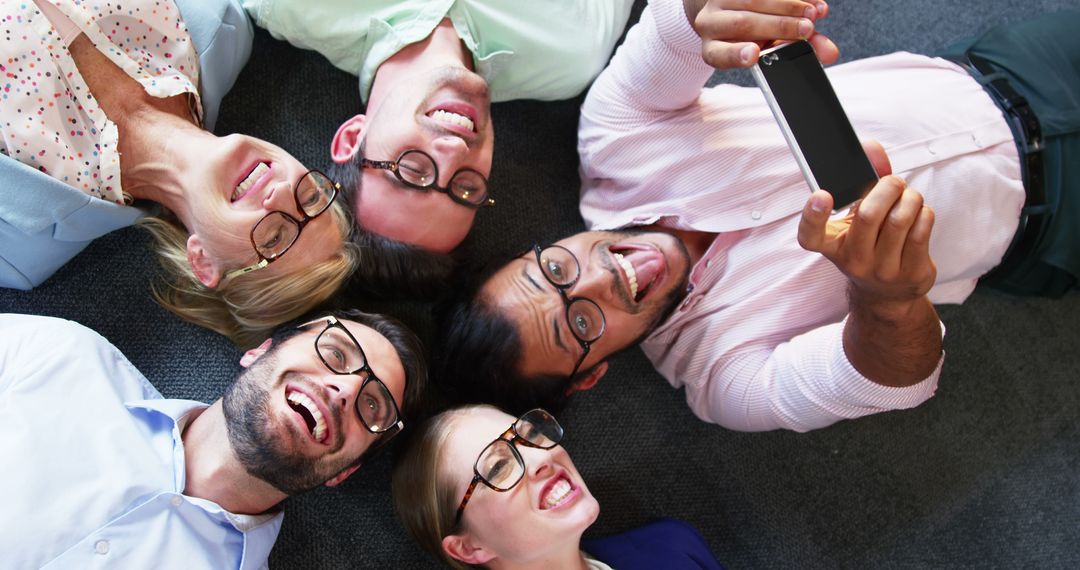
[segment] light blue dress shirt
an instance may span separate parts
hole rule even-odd
[[[0,155],[0,287],[28,290],[40,284],[81,251],[94,239],[117,229],[131,225],[148,212],[140,208],[119,205],[90,196],[7,156]],[[183,18],[200,59],[200,94],[205,128],[212,129],[217,116],[221,100],[231,87],[250,55],[253,29],[238,0],[174,0]]]
[[[284,518],[280,513],[254,516],[232,514],[211,501],[184,495],[186,462],[181,434],[189,413],[207,407],[199,402],[163,399],[135,367],[103,337],[79,324],[55,318],[21,315],[0,315],[0,458],[0,559],[4,568],[263,568]]]
[[[493,102],[520,99],[559,100],[579,95],[606,65],[615,43],[625,27],[634,0],[365,0],[361,2],[353,0],[241,0],[257,25],[267,29],[276,39],[284,39],[298,47],[319,51],[339,68],[359,76],[361,99],[366,102],[376,70],[381,64],[404,47],[428,37],[443,18],[448,18],[472,56],[476,72],[488,81]]]

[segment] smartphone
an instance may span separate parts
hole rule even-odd
[[[752,72],[811,190],[825,189],[834,197],[834,210],[842,209],[863,196],[879,179],[865,153],[811,45],[803,40],[763,50]]]

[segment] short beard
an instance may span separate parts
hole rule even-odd
[[[271,396],[281,383],[274,380],[272,371],[276,370],[277,359],[272,348],[249,367],[242,371],[226,391],[223,397],[223,408],[229,441],[237,458],[249,474],[264,481],[287,495],[295,495],[318,487],[348,467],[348,463],[340,465],[323,464],[316,458],[311,458],[282,449],[279,439],[273,436],[268,429],[276,423],[270,412]]]

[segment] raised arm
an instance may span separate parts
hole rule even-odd
[[[933,210],[923,204],[922,195],[896,176],[885,176],[844,218],[831,220],[832,197],[825,191],[816,191],[808,201],[801,218],[798,234],[799,243],[807,250],[821,253],[848,277],[850,309],[843,335],[845,353],[856,369],[867,378],[880,385],[902,387],[919,382],[935,369],[941,356],[941,327],[935,310],[927,296],[936,279],[936,268],[929,254],[929,242],[934,220]],[[882,164],[880,147],[868,147],[878,164]]]

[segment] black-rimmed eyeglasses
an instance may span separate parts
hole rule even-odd
[[[519,443],[526,446],[541,449],[551,449],[560,443],[564,433],[562,426],[547,411],[537,408],[523,414],[502,434],[483,449],[474,465],[474,475],[457,510],[455,518],[455,525],[460,521],[464,510],[475,490],[478,483],[482,483],[496,491],[502,492],[509,491],[521,481],[526,469],[524,461],[514,444]]]
[[[369,432],[380,434],[396,428],[391,436],[401,431],[403,426],[398,407],[388,388],[375,374],[370,367],[362,347],[348,329],[335,316],[330,315],[304,324],[297,328],[305,328],[321,323],[325,323],[323,329],[315,339],[316,352],[328,370],[339,375],[363,375],[363,381],[355,402],[356,412]]]
[[[401,183],[416,190],[435,190],[448,195],[454,202],[473,209],[494,205],[496,201],[488,196],[486,178],[478,171],[468,168],[462,168],[455,172],[446,188],[437,185],[438,175],[438,168],[434,159],[422,150],[405,150],[395,161],[376,161],[365,158],[361,160],[362,167],[392,171]]]
[[[542,247],[536,243],[534,247],[537,262],[545,279],[558,291],[565,305],[565,317],[570,331],[582,348],[582,354],[570,375],[574,376],[589,354],[591,345],[603,335],[606,329],[606,319],[598,304],[584,297],[569,297],[566,291],[575,285],[581,274],[580,264],[575,256],[566,248],[556,245]]]
[[[253,226],[250,236],[251,242],[259,259],[257,263],[227,273],[221,283],[223,284],[233,278],[265,267],[279,258],[295,243],[304,227],[312,220],[326,211],[337,197],[339,186],[324,174],[316,170],[311,170],[304,174],[297,182],[294,188],[294,197],[297,209],[304,216],[299,220],[288,213],[278,210],[270,211]]]

